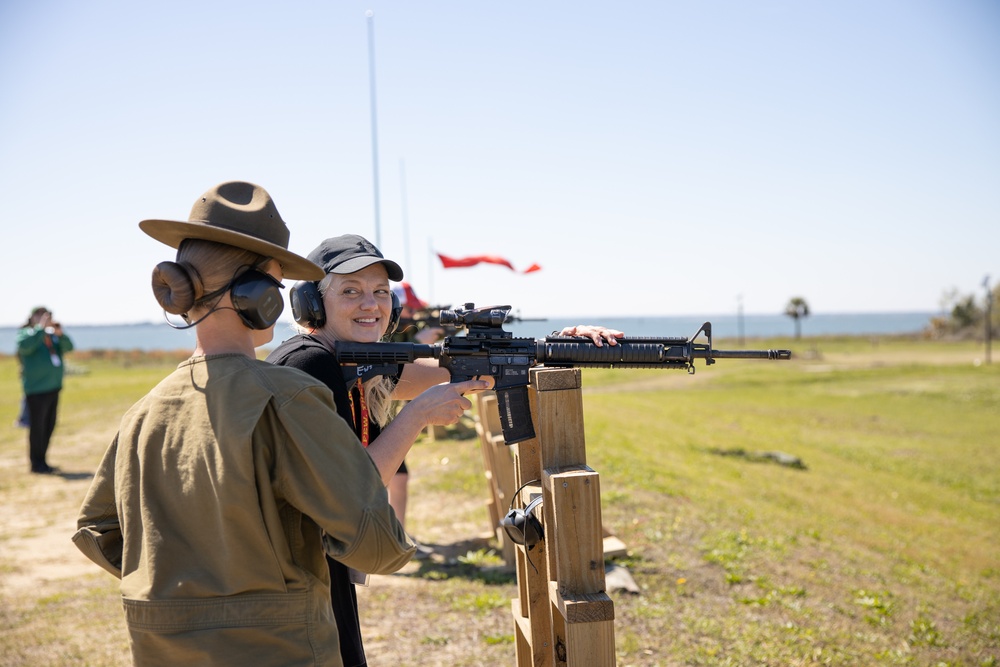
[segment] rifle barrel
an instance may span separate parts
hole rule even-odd
[[[705,345],[692,342],[684,338],[620,338],[617,345],[605,345],[598,347],[589,340],[569,339],[562,337],[550,337],[538,343],[537,361],[547,366],[565,366],[619,368],[686,368],[695,359],[732,358],[782,360],[790,359],[791,350],[711,350]]]
[[[791,350],[779,349],[768,349],[766,350],[712,350],[711,354],[712,358],[750,359],[789,360],[791,357]]]

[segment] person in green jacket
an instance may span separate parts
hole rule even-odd
[[[49,474],[57,471],[47,463],[47,451],[56,425],[58,404],[64,376],[64,354],[74,349],[72,341],[62,330],[61,325],[53,320],[51,311],[44,307],[37,307],[32,312],[27,322],[19,331],[17,337],[17,352],[21,366],[22,383],[29,423],[28,435],[30,467],[32,473]]]

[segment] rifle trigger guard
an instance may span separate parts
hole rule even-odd
[[[690,363],[687,367],[687,372],[689,375],[693,375],[696,373],[696,369],[694,363]]]

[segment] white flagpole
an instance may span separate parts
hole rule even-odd
[[[375,240],[375,245],[381,249],[380,226],[379,168],[378,163],[377,136],[376,99],[375,72],[375,58],[374,43],[373,10],[366,10],[367,19],[369,62],[370,86],[370,99],[373,177]]]

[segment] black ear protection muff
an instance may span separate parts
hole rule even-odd
[[[252,267],[243,273],[232,282],[230,289],[230,296],[234,308],[245,324],[252,329],[261,330],[266,329],[275,324],[283,309],[283,302],[280,291],[282,284],[271,275]]]
[[[402,309],[402,305],[398,296],[395,292],[391,292],[392,306],[388,325],[384,336],[388,336],[394,333],[398,327],[400,321]]]
[[[290,288],[289,297],[293,318],[300,326],[319,329],[326,323],[325,310],[317,282],[298,282]],[[384,335],[388,336],[395,332],[401,318],[402,305],[397,294],[391,292],[392,304],[388,325]]]
[[[507,534],[515,543],[526,546],[529,551],[544,537],[544,531],[541,523],[533,514],[542,503],[543,499],[542,494],[535,498],[523,509],[513,509],[513,503],[520,493],[520,489],[514,494],[508,514],[502,519],[501,524]]]
[[[290,287],[289,297],[293,318],[296,323],[303,327],[320,328],[324,325],[326,320],[324,307],[317,282],[299,282]]]

